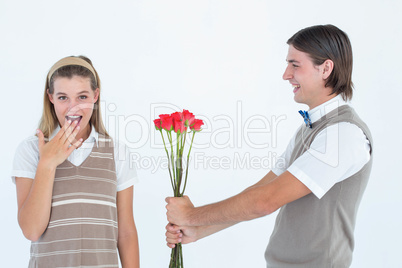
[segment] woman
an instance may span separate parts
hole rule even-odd
[[[100,79],[90,60],[84,56],[63,58],[52,67],[47,76],[44,97],[44,108],[37,135],[24,140],[18,148],[15,156],[12,176],[17,186],[18,222],[26,238],[32,241],[29,267],[118,267],[118,251],[123,267],[139,267],[139,254],[137,233],[133,217],[133,185],[136,180],[136,172],[128,166],[128,151],[125,145],[112,140],[106,131],[101,118],[100,101]]]

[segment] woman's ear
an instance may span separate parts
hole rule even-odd
[[[49,99],[52,104],[54,104],[53,94],[50,93],[49,89],[47,89],[47,94]]]
[[[332,60],[328,59],[322,64],[323,68],[323,79],[325,80],[329,77],[333,70],[334,66],[334,64]]]
[[[94,103],[96,103],[99,97],[99,88],[97,88],[96,90],[95,88],[94,95]]]

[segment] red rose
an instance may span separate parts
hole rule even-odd
[[[186,127],[188,127],[192,125],[193,125],[195,117],[193,113],[192,113],[187,110],[183,110],[182,116],[183,114],[183,120]]]
[[[176,112],[171,115],[171,116],[173,119],[173,123],[174,131],[177,133],[182,133],[187,129],[184,124],[183,115],[183,114],[179,112]]]
[[[186,127],[184,125],[184,121],[174,121],[174,131],[177,133],[184,133],[186,129]]]
[[[191,130],[196,131],[201,131],[201,126],[204,125],[203,121],[200,119],[194,119],[194,124],[191,126],[190,127]]]
[[[159,116],[161,123],[161,127],[167,131],[171,131],[173,127],[173,120],[172,116],[171,116],[167,114],[161,114]]]
[[[156,130],[161,130],[161,119],[157,118],[159,119],[155,119],[154,122]]]
[[[190,164],[190,154],[196,132],[201,130],[201,126],[204,124],[202,120],[195,119],[194,115],[187,110],[183,110],[183,112],[176,112],[169,115],[165,114],[159,115],[159,119],[155,119],[154,122],[156,129],[160,131],[168,162],[168,168],[170,177],[170,181],[174,192],[175,197],[183,196],[187,183],[188,175],[188,171]],[[183,257],[181,244],[180,243],[172,250],[171,259],[169,267],[180,265]],[[184,150],[186,145],[188,128],[191,128],[192,135],[189,133],[188,138],[192,136],[190,146],[185,155]],[[172,136],[172,129],[178,134],[175,140]],[[168,143],[165,142],[164,136],[168,136]],[[165,134],[161,129],[168,130]],[[187,160],[184,159],[187,154]]]
[[[174,121],[182,121],[183,117],[183,114],[180,112],[175,112],[171,114],[171,118],[172,117]]]

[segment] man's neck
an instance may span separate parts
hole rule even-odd
[[[324,97],[320,98],[321,99],[317,102],[313,104],[308,104],[309,108],[309,110],[311,110],[334,98],[339,95],[333,94],[329,95],[325,95]]]

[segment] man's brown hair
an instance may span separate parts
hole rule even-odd
[[[347,34],[338,28],[332,25],[317,25],[300,30],[287,41],[287,45],[291,45],[298,50],[308,54],[315,65],[321,65],[328,59],[334,62],[334,66],[330,75],[326,80],[325,86],[333,88],[331,94],[341,94],[345,101],[352,99],[353,93],[352,72],[353,64],[353,60],[351,44]]]

